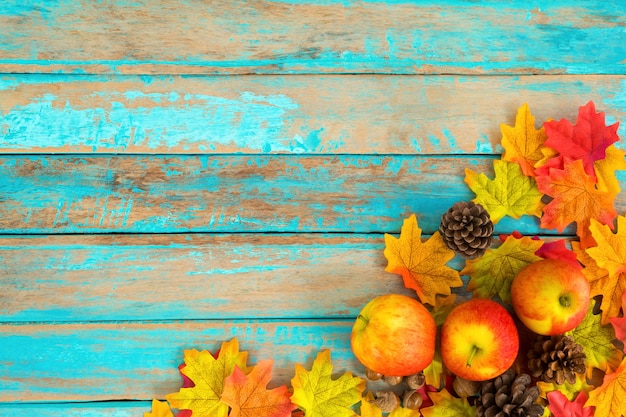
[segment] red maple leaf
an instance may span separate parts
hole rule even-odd
[[[572,125],[568,120],[562,119],[558,121],[552,120],[544,123],[547,138],[545,145],[557,151],[560,155],[551,159],[542,167],[538,169],[538,175],[546,175],[551,168],[563,169],[563,164],[566,159],[573,160],[581,160],[586,173],[595,180],[596,176],[594,165],[595,161],[604,159],[606,154],[606,148],[619,140],[617,133],[619,123],[615,123],[609,126],[605,125],[605,113],[596,111],[594,103],[591,101],[585,105],[580,107],[576,124]]]

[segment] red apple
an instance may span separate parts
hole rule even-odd
[[[364,366],[372,371],[388,376],[405,376],[414,374],[421,371],[431,363],[434,357],[436,333],[436,327],[434,319],[425,306],[415,299],[404,295],[394,294],[377,296],[365,305],[355,321],[351,335],[351,345],[354,355]]]
[[[582,321],[588,310],[590,302],[590,290],[588,281],[581,269],[570,263],[559,259],[543,259],[526,266],[515,277],[511,286],[511,299],[515,312],[524,325],[537,334],[546,335],[558,335],[573,329]]]
[[[486,299],[473,299],[457,305],[448,315],[441,328],[441,354],[444,365],[454,374],[465,379],[475,381],[482,381],[495,378],[511,367],[517,356],[519,348],[519,336],[513,319],[507,310],[497,302]]]

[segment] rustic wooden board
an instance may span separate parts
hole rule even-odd
[[[216,352],[222,342],[237,337],[240,341],[240,349],[249,351],[248,363],[252,364],[264,359],[274,359],[272,385],[289,384],[295,373],[295,364],[300,363],[309,368],[320,349],[331,349],[331,357],[335,372],[351,371],[363,375],[364,371],[351,352],[349,342],[353,319],[324,321],[315,320],[293,321],[283,319],[279,321],[182,321],[163,323],[100,323],[64,324],[0,325],[0,354],[3,376],[0,380],[0,401],[94,401],[161,398],[168,393],[179,391],[181,380],[177,367],[182,362],[184,349],[205,349]]]
[[[550,118],[575,120],[579,106],[593,99],[598,110],[606,112],[608,123],[626,119],[626,76],[522,76],[518,77],[414,76],[360,76],[342,75],[229,77],[4,75],[0,77],[0,153],[212,153],[415,154],[500,154],[500,123],[514,124],[517,107],[528,101],[538,126]],[[622,123],[618,132],[623,138],[626,134],[626,125]]]
[[[0,230],[4,233],[75,233],[98,232],[150,233],[209,232],[308,232],[393,233],[399,231],[404,218],[415,212],[424,233],[433,233],[438,227],[441,215],[455,202],[475,197],[463,181],[466,167],[491,176],[493,157],[359,156],[237,156],[48,156],[5,156],[0,159],[0,210]],[[518,220],[506,218],[496,225],[498,234],[521,229],[530,235],[540,233],[537,218],[525,216]],[[622,193],[616,201],[617,212],[626,213],[626,198]],[[626,172],[618,171],[618,178],[623,182]]]
[[[33,1],[7,0],[0,7],[0,53],[0,72],[62,72],[168,74],[247,73],[345,73],[368,72],[391,73],[455,73],[478,74],[510,73],[517,74],[556,73],[599,74],[624,73],[625,18],[620,0],[585,2],[584,7],[570,1],[492,2],[478,4],[463,0],[399,2],[392,0],[375,2],[303,1],[184,1],[173,6],[167,0],[156,0],[146,3],[117,0],[105,3],[64,0],[43,4]]]
[[[139,320],[221,319],[244,318],[326,318],[355,317],[368,300],[380,294],[399,293],[415,296],[415,291],[405,289],[400,276],[385,272],[384,241],[381,235],[329,235],[307,234],[293,235],[239,234],[193,235],[120,235],[21,237],[0,237],[0,262],[4,266],[0,278],[0,322],[47,322]],[[458,261],[451,266],[463,267]]]
[[[41,417],[51,417],[55,416],[74,417],[140,417],[151,410],[151,402],[145,401],[108,401],[106,402],[74,403],[23,403],[19,404],[11,403],[0,403],[0,416],[5,417],[10,417],[20,415],[27,415]]]

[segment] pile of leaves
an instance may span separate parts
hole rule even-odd
[[[460,272],[446,265],[456,254],[446,246],[439,232],[424,240],[415,215],[405,219],[399,239],[387,234],[385,254],[388,261],[387,271],[401,275],[406,287],[414,289],[422,303],[431,307],[431,311],[439,316],[439,324],[457,302],[451,288],[464,286],[461,276],[470,277],[462,294],[494,299],[505,305],[511,305],[511,282],[522,268],[544,258],[557,258],[570,262],[580,268],[589,281],[591,290],[591,307],[583,322],[568,334],[584,348],[587,372],[572,384],[566,382],[560,385],[534,381],[541,391],[541,401],[547,406],[545,415],[563,416],[623,416],[626,409],[626,358],[624,350],[626,339],[626,217],[617,215],[613,202],[620,191],[616,171],[626,169],[625,153],[614,145],[618,140],[617,123],[606,126],[604,113],[596,112],[593,101],[580,108],[576,125],[566,120],[547,120],[539,130],[527,104],[518,109],[515,126],[501,125],[503,154],[493,165],[494,179],[466,168],[465,182],[475,194],[474,202],[484,206],[495,225],[505,216],[517,219],[524,215],[537,217],[542,229],[556,229],[560,234],[573,224],[577,239],[543,239],[536,236],[522,236],[519,232],[499,236],[499,244],[493,246],[478,258],[465,260],[465,267]],[[440,392],[450,389],[445,380],[448,375],[438,356],[425,372],[429,382]],[[517,366],[525,370],[527,349],[520,349]],[[469,416],[477,413],[447,413],[443,404],[439,416]],[[466,399],[452,397],[460,406]],[[527,338],[532,341],[537,336],[528,331]]]
[[[458,295],[493,299],[509,307],[511,300],[510,286],[515,276],[524,267],[545,258],[563,259],[582,269],[590,284],[592,301],[590,309],[581,324],[566,334],[582,347],[585,354],[586,374],[578,376],[574,383],[555,384],[532,380],[541,392],[539,401],[546,406],[544,416],[564,417],[623,416],[626,409],[626,316],[626,216],[617,216],[613,203],[620,191],[616,170],[626,170],[625,153],[616,147],[618,123],[606,126],[604,113],[597,112],[592,101],[580,107],[577,122],[548,120],[537,130],[534,118],[526,104],[519,108],[514,126],[501,125],[503,156],[493,162],[493,179],[466,168],[465,182],[475,195],[474,201],[487,209],[494,225],[505,217],[535,216],[541,228],[563,232],[573,226],[577,239],[548,239],[516,233],[499,236],[499,242],[486,250],[480,257],[466,260],[461,272],[447,265],[457,255],[444,242],[438,231],[424,239],[415,214],[405,219],[398,238],[386,233],[384,254],[388,261],[386,271],[401,275],[406,287],[415,290],[420,301],[429,308],[439,326],[462,297]],[[170,407],[178,410],[178,417],[284,417],[353,416],[382,417],[383,413],[366,390],[366,380],[347,372],[336,379],[331,378],[332,368],[329,350],[320,351],[309,370],[298,364],[290,386],[266,389],[271,379],[272,360],[262,361],[253,366],[247,366],[247,352],[240,351],[237,339],[223,343],[218,353],[190,350],[184,352],[184,363],[179,367],[184,384],[179,391],[166,396],[167,402],[153,401],[152,412],[146,412],[144,417],[174,417]],[[418,410],[399,407],[389,413],[389,417],[476,416],[477,411],[470,399],[459,396],[454,389],[455,376],[445,369],[438,348],[434,360],[424,371],[426,383],[420,393],[425,400]],[[525,369],[529,346],[536,336],[527,330],[514,368]]]

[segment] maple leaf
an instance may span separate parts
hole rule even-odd
[[[619,182],[615,174],[615,171],[620,170],[626,170],[626,153],[618,148],[614,145],[612,145],[606,149],[606,156],[604,159],[596,161],[594,165],[597,178],[597,186],[598,190],[608,192],[614,199],[619,193],[621,191]]]
[[[194,387],[182,388],[177,392],[165,396],[173,408],[192,411],[194,417],[228,417],[228,405],[221,401],[225,379],[233,373],[235,367],[246,370],[247,352],[239,352],[239,341],[235,338],[229,342],[223,342],[217,359],[207,351],[187,350],[183,353],[185,365],[180,371],[194,383]]]
[[[535,129],[535,118],[531,113],[528,104],[524,103],[518,110],[514,128],[505,124],[501,124],[502,137],[501,142],[504,152],[502,156],[502,160],[518,163],[524,175],[529,176],[534,176],[534,166],[545,157],[542,151],[546,139],[545,128]]]
[[[247,375],[236,366],[233,372],[225,381],[221,400],[231,407],[230,417],[289,417],[296,406],[291,402],[290,394],[286,385],[270,390],[265,389],[271,378],[272,360],[265,360],[257,363]]]
[[[618,339],[624,344],[624,348],[626,351],[626,317],[614,317],[610,319],[610,321],[614,329],[617,340]],[[626,291],[623,292],[622,299],[622,307],[623,311],[626,311]]]
[[[565,239],[560,239],[550,242],[545,242],[539,249],[535,254],[542,258],[551,259],[559,259],[569,263],[577,268],[581,269],[582,267],[580,263],[578,262],[576,254],[571,250],[567,248]]]
[[[153,399],[152,404],[152,412],[144,412],[144,417],[174,417],[174,416],[167,402],[162,402],[156,399]]]
[[[615,339],[615,333],[612,325],[602,325],[600,315],[593,314],[595,302],[593,299],[584,320],[575,328],[570,333],[573,340],[582,346],[586,357],[585,363],[587,367],[587,376],[591,379],[593,368],[599,369],[605,372],[610,372],[618,366],[622,358],[623,354],[613,343]]]
[[[574,126],[566,119],[548,121],[544,123],[545,131],[547,138],[545,145],[559,152],[560,157],[564,161],[568,159],[573,160],[580,160],[586,173],[595,180],[596,176],[594,166],[594,162],[605,158],[606,148],[620,139],[617,135],[618,122],[608,127],[605,123],[605,114],[601,112],[596,113],[595,104],[591,101],[585,105],[580,107],[576,124]]]
[[[622,296],[626,288],[626,274],[622,273],[615,276],[610,276],[607,270],[598,266],[595,260],[584,250],[580,246],[579,242],[572,242],[572,247],[580,263],[584,265],[583,273],[589,281],[591,297],[601,296],[601,324],[608,324],[611,317],[618,316],[622,303]]]
[[[488,212],[494,224],[507,215],[516,219],[524,215],[533,215],[540,218],[544,204],[541,200],[543,196],[537,186],[535,179],[524,175],[519,164],[500,160],[494,160],[494,180],[490,180],[486,175],[477,173],[466,167],[465,172],[465,181],[469,187],[476,195],[475,202],[482,205]]]
[[[353,377],[350,372],[346,372],[336,380],[332,379],[332,367],[329,350],[324,350],[318,353],[309,372],[300,365],[296,363],[295,375],[291,381],[293,389],[292,402],[304,410],[307,417],[323,417],[327,416],[340,417],[352,417],[356,414],[350,408],[360,401],[362,393],[366,386],[366,381],[358,377]]]
[[[594,411],[592,407],[584,407],[587,400],[587,396],[585,392],[580,392],[572,403],[565,395],[558,391],[554,391],[549,393],[547,397],[549,402],[548,407],[554,417],[593,417]]]
[[[476,417],[477,409],[469,405],[466,398],[458,398],[454,397],[445,389],[441,390],[443,391],[430,393],[430,397],[433,402],[433,406],[422,408],[421,410],[423,417]]]
[[[595,407],[595,415],[605,417],[623,417],[626,409],[626,358],[624,358],[615,372],[605,374],[602,385],[593,390],[589,394],[589,398],[585,405]]]
[[[626,216],[617,216],[617,230],[615,235],[608,226],[600,224],[596,219],[591,219],[589,227],[593,237],[597,244],[597,247],[590,247],[586,249],[587,253],[593,258],[600,267],[606,269],[611,276],[615,276],[626,271]]]
[[[454,251],[448,248],[437,231],[426,242],[422,242],[421,237],[422,231],[419,227],[415,215],[411,215],[408,219],[404,220],[399,239],[385,233],[385,246],[384,255],[388,261],[386,271],[401,275],[405,286],[415,290],[422,303],[436,305],[436,294],[451,295],[450,287],[458,287],[463,285],[458,272],[445,264],[455,256]]]
[[[543,209],[544,214],[541,218],[541,227],[550,229],[555,228],[561,233],[572,221],[577,223],[577,234],[580,238],[582,248],[586,248],[595,245],[589,230],[590,219],[594,218],[604,224],[611,224],[616,215],[613,205],[613,199],[608,192],[598,190],[593,179],[585,173],[581,160],[566,161],[563,170],[551,169],[549,175],[536,177],[539,189],[553,199]]]
[[[471,278],[467,286],[467,291],[472,291],[474,296],[485,298],[491,298],[497,294],[503,302],[510,303],[511,299],[510,291],[511,283],[519,271],[529,264],[542,259],[534,253],[544,244],[541,240],[535,240],[528,237],[517,238],[510,236],[496,249],[489,248],[481,258],[467,260],[465,266],[460,275],[469,275]]]
[[[558,391],[570,401],[574,400],[579,393],[584,391],[586,394],[594,388],[594,386],[588,384],[586,376],[584,375],[577,374],[576,379],[574,384],[570,384],[567,380],[562,384],[558,384],[555,382],[550,382],[538,381],[536,384],[540,391],[540,396],[543,398],[547,398],[547,394],[554,391]]]

